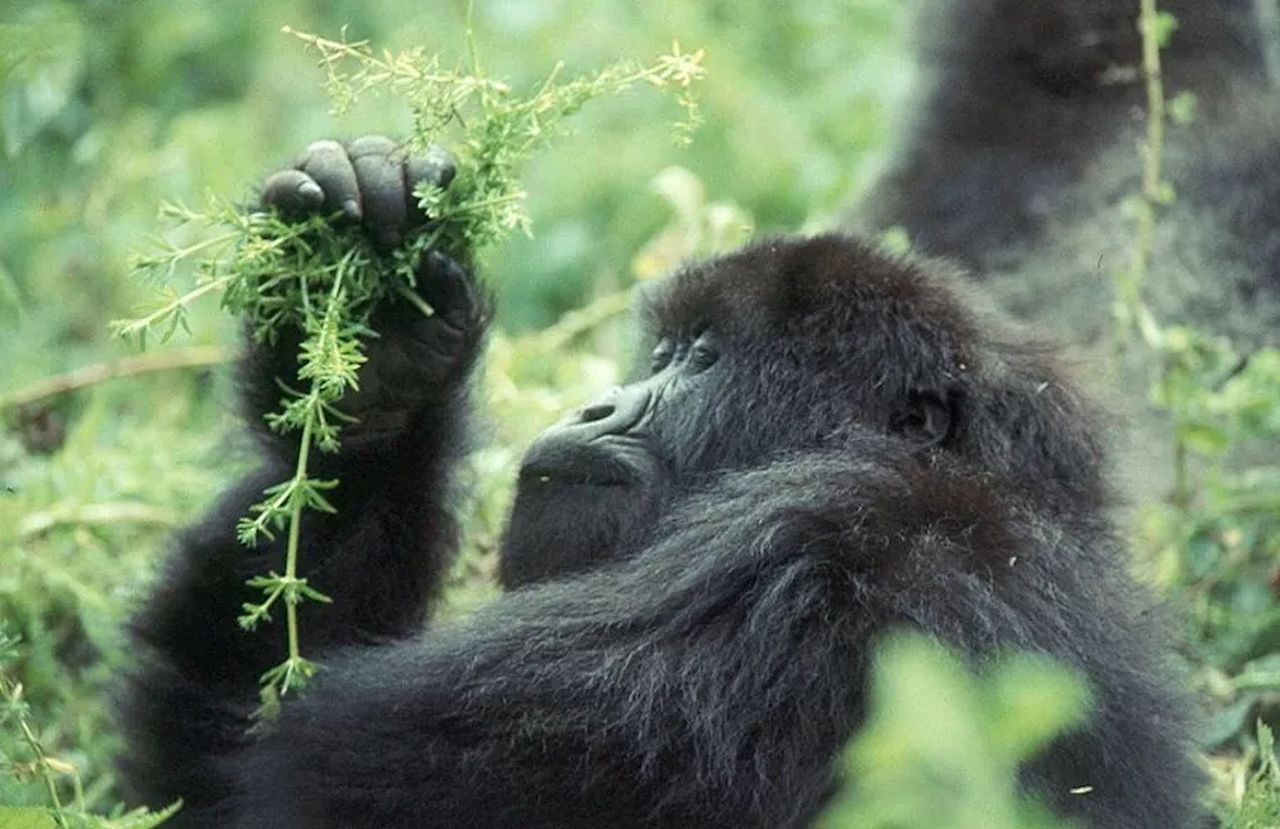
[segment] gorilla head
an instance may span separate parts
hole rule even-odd
[[[893,257],[849,236],[829,235],[808,239],[767,241],[679,273],[642,291],[640,311],[652,356],[630,382],[548,429],[531,445],[523,461],[516,501],[503,548],[501,579],[507,587],[565,574],[642,549],[663,512],[727,472],[746,470],[799,451],[839,447],[871,431],[908,443],[924,463],[946,451],[961,456],[1009,487],[1023,483],[1054,509],[1097,509],[1104,497],[1097,426],[1050,358],[1049,350],[1028,345],[982,313],[947,265]]]

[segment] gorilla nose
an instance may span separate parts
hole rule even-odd
[[[531,476],[542,482],[553,481],[604,484],[620,484],[634,481],[636,475],[635,459],[624,457],[634,453],[619,451],[619,447],[603,439],[625,436],[643,437],[640,431],[646,426],[654,394],[642,385],[633,385],[618,390],[606,398],[586,406],[545,431],[531,444],[524,457],[521,468],[521,479]]]
[[[580,412],[579,417],[580,421],[586,423],[593,422],[606,419],[615,413],[616,409],[615,405],[611,403],[601,403],[588,406]]]
[[[620,435],[632,431],[644,419],[652,398],[652,392],[638,384],[619,388],[606,399],[589,404],[580,410],[563,428],[580,432],[586,440],[607,435]]]

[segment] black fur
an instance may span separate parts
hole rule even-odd
[[[266,735],[252,742],[240,737],[257,674],[276,659],[276,631],[251,638],[233,627],[243,578],[266,565],[238,548],[229,529],[262,484],[253,479],[182,541],[178,556],[136,629],[152,656],[130,699],[134,783],[150,802],[186,796],[189,826],[800,826],[815,813],[832,784],[832,762],[861,717],[867,655],[877,635],[892,625],[917,625],[981,658],[1007,646],[1046,651],[1085,673],[1098,691],[1098,710],[1088,730],[1058,744],[1027,776],[1054,803],[1100,827],[1189,826],[1198,778],[1185,751],[1176,687],[1158,665],[1161,636],[1111,534],[1097,423],[1045,349],[1016,340],[961,300],[962,287],[934,266],[889,259],[846,237],[768,242],[678,275],[649,300],[650,315],[666,332],[714,327],[725,353],[681,411],[655,411],[655,434],[679,421],[686,447],[659,499],[633,499],[648,512],[613,535],[622,560],[513,590],[466,623],[410,636],[454,546],[442,500],[461,390],[425,402],[393,453],[364,451],[358,464],[340,464],[339,514],[311,520],[308,575],[336,599],[331,609],[308,608],[303,634],[329,667]],[[901,403],[922,388],[944,388],[961,402],[945,444],[923,453],[886,427]],[[534,539],[551,530],[538,524],[591,515],[593,488],[565,486],[560,509],[513,524],[510,532]],[[1088,798],[1066,794],[1083,784],[1095,786]]]
[[[848,221],[867,231],[903,226],[918,251],[958,259],[972,268],[1007,309],[1080,343],[1102,338],[1107,330],[1106,305],[1111,274],[1130,265],[1135,221],[1123,203],[1141,190],[1139,144],[1144,140],[1146,96],[1133,0],[1073,0],[1066,2],[969,0],[930,3],[920,24],[921,100],[905,126],[902,152]],[[1280,342],[1280,99],[1268,58],[1280,47],[1259,20],[1259,9],[1277,0],[1163,0],[1159,6],[1180,21],[1162,57],[1166,94],[1195,93],[1199,114],[1189,126],[1171,125],[1166,133],[1165,178],[1176,188],[1177,202],[1161,212],[1145,297],[1160,316],[1232,335],[1244,345]]]
[[[265,440],[264,467],[183,537],[135,627],[141,664],[122,700],[130,747],[125,776],[143,801],[187,800],[180,824],[205,827],[572,827],[805,826],[835,785],[833,761],[862,718],[868,657],[879,634],[895,625],[920,628],[962,649],[976,663],[1010,646],[1047,653],[1084,673],[1097,703],[1087,727],[1057,742],[1023,773],[1027,787],[1095,829],[1174,829],[1196,825],[1199,773],[1190,755],[1180,683],[1163,668],[1164,629],[1145,592],[1132,582],[1111,520],[1104,421],[1077,391],[1048,346],[1016,336],[977,303],[947,265],[887,257],[849,236],[764,242],[678,274],[649,292],[642,310],[655,339],[680,345],[679,358],[638,384],[653,392],[627,443],[584,461],[586,441],[544,449],[527,470],[504,548],[510,591],[463,624],[422,626],[456,547],[449,474],[466,446],[467,381],[489,314],[468,275],[437,262],[430,279],[445,321],[385,320],[357,408],[364,424],[326,471],[342,479],[335,516],[308,516],[304,575],[335,598],[332,606],[307,605],[302,627],[308,650],[326,664],[313,686],[260,735],[244,735],[259,673],[280,659],[278,629],[247,636],[234,623],[247,576],[270,569],[279,549],[242,550],[230,530],[264,485],[287,476],[288,442]],[[954,44],[936,52],[961,100],[931,99],[913,152],[937,154],[915,175],[882,186],[883,218],[907,223],[928,248],[992,267],[1002,251],[1038,245],[1037,193],[1067,193],[1124,123],[1131,93],[1096,86],[1096,70],[1125,48],[1129,2],[1022,3],[974,2]],[[242,370],[249,409],[274,404],[279,356],[254,351]],[[1223,2],[1202,31],[1206,49],[1237,43],[1245,3]],[[720,359],[694,367],[689,343],[710,335]],[[1260,77],[1248,52],[1224,72],[1248,85]],[[1021,131],[1028,116],[1044,133],[1039,153]],[[570,424],[579,430],[617,413],[607,406]],[[945,429],[917,416],[923,400]],[[982,56],[976,37],[1001,47]],[[1056,37],[1039,36],[1043,13]],[[930,192],[954,207],[935,211]]]

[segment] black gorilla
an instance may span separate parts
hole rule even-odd
[[[648,292],[641,306],[654,347],[651,371],[597,405],[588,406],[542,436],[527,453],[502,556],[506,594],[463,624],[422,627],[456,545],[450,472],[466,449],[467,383],[489,317],[487,298],[466,269],[436,255],[423,264],[422,290],[439,314],[393,313],[381,321],[354,411],[360,418],[338,455],[318,459],[341,482],[335,516],[308,516],[304,574],[335,599],[305,614],[307,646],[327,664],[314,685],[261,734],[244,733],[259,673],[280,660],[278,630],[247,636],[234,624],[247,577],[273,567],[281,551],[266,545],[250,555],[232,537],[235,519],[290,467],[289,441],[264,435],[263,469],[229,493],[210,517],[187,531],[134,628],[142,660],[123,709],[131,744],[125,777],[147,803],[185,797],[184,825],[256,827],[574,827],[805,826],[835,785],[833,762],[862,717],[869,650],[886,627],[914,626],[981,658],[1005,647],[1046,652],[1081,671],[1096,689],[1096,707],[1087,727],[1058,741],[1023,773],[1026,786],[1090,827],[1174,829],[1196,825],[1199,775],[1189,755],[1181,693],[1162,667],[1164,635],[1145,594],[1130,581],[1110,517],[1102,421],[1057,365],[1052,348],[1018,337],[968,297],[963,281],[938,262],[891,258],[852,238],[833,235],[804,240],[772,240],[682,271]],[[972,89],[1043,82],[1046,113],[1074,63],[1102,18],[1121,26],[1120,2],[1024,4],[975,2],[973,29],[960,28],[958,51],[1018,41],[1028,17],[1084,27],[1012,62],[958,61]],[[392,240],[404,224],[404,182],[419,174],[364,142],[353,165],[327,144],[311,178],[272,179],[268,199],[298,209],[351,195],[374,236]],[[287,352],[251,351],[241,371],[251,422],[279,396],[274,378],[291,373]],[[949,176],[941,160],[916,180],[885,184],[886,203],[924,205]],[[1014,119],[1026,96],[977,99],[995,119]],[[942,134],[972,113],[934,106],[928,128]],[[1014,228],[973,244],[988,251],[1037,230]],[[990,178],[1000,180],[1006,153],[996,144],[983,153]],[[1013,174],[1028,159],[1009,148]]]
[[[508,593],[463,625],[435,627],[412,640],[454,546],[447,483],[465,419],[465,374],[479,336],[473,290],[436,291],[464,302],[395,330],[373,359],[363,395],[380,420],[323,470],[342,479],[337,514],[310,521],[307,574],[336,600],[305,615],[308,645],[329,667],[266,735],[252,742],[241,734],[257,676],[278,659],[278,630],[247,637],[234,623],[246,576],[263,570],[278,551],[248,557],[232,536],[234,522],[293,457],[288,445],[270,444],[263,473],[234,490],[208,520],[189,531],[136,630],[153,655],[130,700],[131,779],[149,802],[184,796],[191,826],[799,826],[815,813],[832,783],[832,762],[859,720],[869,645],[888,624],[915,625],[979,656],[1001,646],[1047,651],[1087,674],[1099,694],[1090,728],[1058,743],[1027,775],[1028,783],[1064,810],[1106,827],[1189,826],[1198,779],[1183,747],[1179,704],[1155,657],[1160,637],[1130,581],[1104,513],[1108,500],[1095,417],[1042,348],[1019,341],[963,302],[958,284],[936,266],[888,258],[847,237],[764,243],[676,275],[644,304],[657,344],[652,373],[540,437],[525,459],[504,555]],[[276,388],[269,359],[244,373],[250,388]],[[426,282],[466,279],[460,271],[440,267]]]
[[[916,249],[967,264],[1007,310],[1080,343],[1098,339],[1107,333],[1107,285],[1113,272],[1130,266],[1135,222],[1125,202],[1141,189],[1138,148],[1144,140],[1146,98],[1136,26],[1137,0],[977,0],[931,2],[917,27],[925,87],[899,157],[848,220],[864,231],[903,226]],[[1231,335],[1244,345],[1280,343],[1280,211],[1280,9],[1275,0],[1161,0],[1160,8],[1175,15],[1180,24],[1163,53],[1163,82],[1169,96],[1193,92],[1199,105],[1193,122],[1166,130],[1165,175],[1178,199],[1161,213],[1145,298],[1159,315]]]

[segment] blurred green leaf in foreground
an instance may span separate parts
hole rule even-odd
[[[1023,654],[1001,657],[977,675],[941,645],[919,634],[897,634],[881,644],[874,664],[868,720],[847,750],[845,760],[846,785],[818,824],[826,829],[1066,829],[1074,824],[1055,819],[1041,804],[1017,789],[1017,768],[1055,738],[1081,724],[1089,708],[1089,693],[1084,683],[1067,669],[1039,657]],[[1088,798],[1091,782],[1083,779],[1072,794]]]

